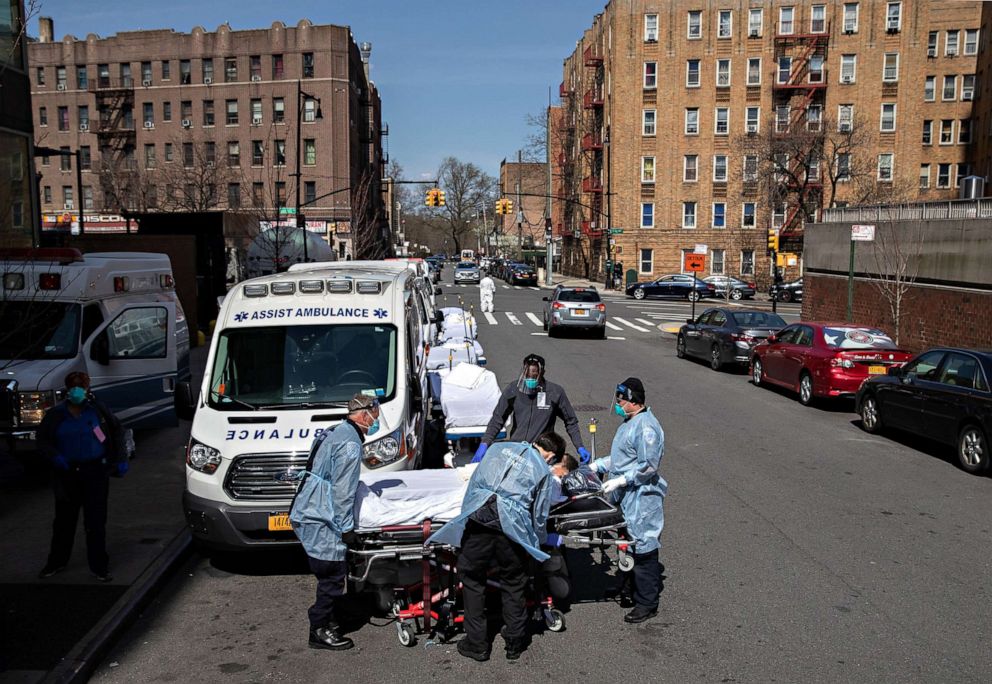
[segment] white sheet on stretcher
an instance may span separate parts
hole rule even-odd
[[[427,362],[427,370],[447,369],[463,363],[473,364],[477,365],[484,353],[482,346],[472,338],[451,338],[430,349]]]
[[[475,317],[469,312],[457,307],[447,307],[440,309],[444,316],[440,336],[441,340],[457,337],[469,337],[473,339],[477,337],[477,327]]]
[[[362,473],[356,498],[355,513],[356,524],[359,529],[369,529],[392,525],[416,525],[427,519],[434,521],[448,521],[459,514],[467,485],[467,475],[459,469],[441,469],[437,470],[407,471],[377,474]]]
[[[455,427],[480,427],[484,431],[490,420],[500,397],[501,392],[495,374],[481,367],[464,364],[455,367],[451,372],[442,376],[441,405],[445,418],[445,427],[449,429]]]

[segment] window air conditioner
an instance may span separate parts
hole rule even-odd
[[[154,129],[154,123],[150,121],[145,121],[142,126],[146,129]]]
[[[974,99],[974,93],[972,89],[963,89],[961,97],[962,101],[970,101]]]
[[[947,57],[953,57],[957,56],[957,49],[955,48],[948,48],[945,53]]]
[[[82,132],[87,132],[89,129],[89,125],[86,123],[81,123],[79,126],[79,130]]]
[[[262,123],[262,118],[263,117],[259,116],[257,117],[253,117],[252,121],[252,125],[261,125]]]
[[[62,209],[70,211],[74,209],[74,203],[72,202],[65,202]]]
[[[212,78],[210,77],[204,77],[203,82],[204,84],[208,85],[212,84]]]
[[[152,81],[149,79],[143,79],[142,82],[142,86],[144,87],[148,87],[152,85]]]
[[[839,128],[840,132],[850,132],[851,130],[851,123],[849,122],[842,122],[839,124]]]
[[[746,128],[746,132],[749,134],[754,134],[758,132],[758,125],[756,124],[747,124]]]
[[[899,33],[899,28],[895,26],[889,26],[887,29],[887,34],[895,34]]]
[[[937,54],[937,48],[933,47],[929,48],[928,47],[927,54],[928,58],[936,58]]]
[[[263,78],[259,75],[252,75],[251,77],[251,81],[254,82],[260,82]]]
[[[754,38],[760,37],[760,31],[756,29],[752,29],[749,33],[749,37]]]
[[[62,83],[58,83],[56,87],[58,91],[66,91],[67,87],[66,84]]]
[[[845,35],[852,35],[856,32],[854,28],[852,27],[845,27],[844,32]]]
[[[841,77],[841,83],[846,84],[850,84],[854,82],[854,80],[853,76],[847,75]]]
[[[185,128],[191,128],[193,122],[189,119],[183,119],[181,122],[182,127]]]

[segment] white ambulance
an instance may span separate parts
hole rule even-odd
[[[169,256],[150,253],[91,253],[84,255],[76,249],[0,249],[0,434],[11,442],[32,440],[46,410],[63,398],[64,380],[69,372],[84,371],[91,377],[91,391],[130,428],[154,428],[175,425],[174,392],[177,382],[189,380],[189,332],[175,289]]]
[[[204,546],[223,549],[247,549],[296,543],[287,514],[297,485],[293,476],[305,467],[313,438],[345,419],[347,402],[357,391],[380,398],[380,431],[364,442],[363,470],[388,471],[418,467],[428,407],[422,299],[418,292],[415,273],[405,268],[338,262],[334,264],[311,264],[287,272],[248,280],[231,289],[220,311],[198,399],[187,384],[179,387],[176,403],[181,416],[193,419],[187,459],[184,511],[194,538]]]

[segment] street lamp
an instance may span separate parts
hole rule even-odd
[[[301,147],[302,143],[301,132],[303,117],[303,97],[309,98],[316,101],[317,105],[315,120],[322,120],[321,100],[303,91],[301,82],[298,78],[297,85],[297,119],[296,136],[295,193],[296,225],[297,229],[303,229],[304,263],[308,262],[308,237],[301,212]]]

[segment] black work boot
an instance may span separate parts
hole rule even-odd
[[[624,621],[631,624],[638,624],[657,616],[658,612],[657,608],[650,608],[642,606],[636,606],[635,608],[624,616]]]
[[[461,639],[456,645],[456,649],[460,655],[481,662],[489,661],[490,656],[490,651],[480,652],[472,650],[465,639]]]
[[[312,649],[320,649],[333,650],[337,651],[351,649],[354,645],[353,640],[340,634],[337,627],[333,626],[311,629],[309,635],[309,647]]]

